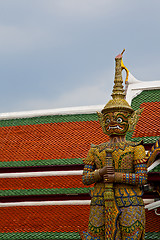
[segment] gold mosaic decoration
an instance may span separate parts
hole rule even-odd
[[[107,103],[102,111],[103,115],[104,114],[108,112],[120,110],[122,111],[126,111],[131,113],[134,111],[125,99],[125,92],[123,88],[122,69],[123,71],[124,66],[124,64],[122,68],[122,55],[124,51],[122,53],[118,55],[115,59],[115,76],[113,89],[112,94],[112,99]]]
[[[88,230],[82,234],[82,240],[110,240],[131,239],[140,240],[144,239],[145,226],[145,217],[144,204],[142,198],[142,192],[140,187],[146,183],[147,179],[147,171],[146,164],[147,160],[144,147],[140,143],[126,142],[125,137],[126,133],[133,130],[143,109],[134,111],[125,99],[125,93],[123,87],[122,71],[124,68],[128,74],[128,71],[123,64],[122,57],[124,51],[115,58],[116,63],[114,85],[112,95],[112,99],[106,104],[101,113],[97,113],[104,133],[110,136],[110,141],[97,146],[92,145],[87,157],[84,161],[85,165],[82,179],[84,184],[88,185],[95,183],[93,192],[91,190],[91,204]]]

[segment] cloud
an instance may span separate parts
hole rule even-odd
[[[111,83],[113,78],[112,73],[107,72],[103,72],[96,76],[89,76],[87,77],[92,77],[92,84],[89,85],[87,81],[86,82],[86,83],[79,87],[75,87],[75,88],[68,91],[55,98],[53,97],[49,99],[47,98],[43,98],[43,94],[41,98],[35,98],[30,97],[29,99],[25,99],[19,102],[17,106],[14,107],[18,110],[15,111],[28,110],[51,109],[64,107],[85,106],[91,105],[106,104],[107,102],[111,97],[111,89],[112,83]]]
[[[109,93],[107,94],[106,95],[107,91],[103,88],[103,84],[96,84],[98,85],[94,85],[90,86],[86,85],[82,87],[78,88],[64,94],[57,99],[53,102],[55,108],[56,107],[60,107],[65,106],[63,107],[76,106],[83,106],[94,105],[103,104],[108,97]]]
[[[114,14],[115,13],[119,11],[120,14],[120,9],[124,9],[124,4],[125,0],[117,1],[119,0],[98,0],[100,1],[94,0],[60,0],[56,1],[50,0],[46,0],[45,3],[41,0],[41,7],[50,13],[53,13],[62,17],[62,18],[67,17],[75,17],[75,20],[79,18],[80,17],[82,21],[87,19],[91,19],[100,17],[104,16],[107,17],[111,15],[114,10]]]
[[[66,46],[71,40],[71,36],[67,35],[62,31],[57,31],[54,35],[48,30],[47,29],[34,26],[28,26],[26,29],[25,26],[0,25],[0,54],[7,55],[18,54],[22,54],[31,52],[32,53],[38,51],[45,50],[50,47],[52,47],[50,48]],[[65,37],[65,42],[64,40]]]
[[[24,1],[16,0],[0,1],[0,45],[1,101],[1,109],[5,109],[10,111],[52,108],[71,106],[97,104],[102,104],[107,102],[107,95],[110,98],[112,82],[114,76],[113,63],[114,57],[125,47],[127,53],[124,58],[124,63],[136,78],[142,80],[159,79],[158,71],[159,57],[158,53],[160,36],[157,30],[160,17],[159,12],[159,1],[154,1],[154,4],[144,1],[140,1],[136,0],[132,3],[125,0],[45,0]],[[112,74],[101,73],[103,71],[109,71],[112,67]],[[95,71],[99,73],[94,76]]]
[[[17,53],[25,50],[25,51],[30,49],[30,50],[34,48],[36,45],[37,40],[40,38],[41,33],[37,31],[33,31],[33,29],[26,29],[22,27],[13,26],[9,25],[10,26],[0,25],[0,37],[1,41],[0,48],[0,53],[6,53],[4,54],[11,53]]]

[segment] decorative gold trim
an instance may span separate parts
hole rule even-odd
[[[128,77],[129,72],[127,68],[124,65],[122,59],[122,55],[124,51],[123,49],[123,52],[116,57],[115,60],[115,76],[113,89],[112,94],[112,99],[107,103],[102,111],[103,115],[104,114],[108,112],[115,111],[126,111],[130,113],[133,113],[134,111],[125,99],[125,92],[123,88],[122,70],[125,69]],[[127,77],[126,80],[127,82]]]
[[[134,130],[139,119],[144,109],[144,108],[140,109],[139,109],[133,112],[128,121],[129,123],[129,127],[128,132],[130,132],[134,131]]]
[[[126,73],[125,85],[128,81],[129,73],[129,71],[125,65],[124,64],[122,59],[121,62],[122,71],[123,69],[127,72]]]
[[[104,115],[102,113],[98,112],[97,111],[98,119],[99,121],[101,126],[104,133],[107,134],[107,132],[105,126]]]

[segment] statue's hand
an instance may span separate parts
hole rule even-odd
[[[107,170],[106,174],[107,173],[108,174],[114,174],[115,173],[114,168],[113,166],[106,166]]]
[[[113,183],[115,180],[115,174],[104,174],[103,177],[104,183]]]
[[[101,169],[99,171],[100,176],[102,177],[106,174],[114,174],[115,173],[114,168],[113,166],[106,166]]]
[[[103,177],[104,174],[107,174],[107,166],[106,166],[101,169],[99,171],[100,176]]]

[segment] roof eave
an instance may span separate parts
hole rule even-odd
[[[160,89],[160,81],[144,81],[146,82],[138,80],[130,73],[129,74],[127,85],[126,97],[126,101],[131,105],[132,99],[136,97],[138,95],[144,90],[151,90]]]

